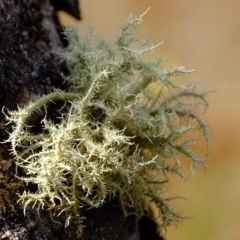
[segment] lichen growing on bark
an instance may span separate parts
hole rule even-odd
[[[23,192],[20,197],[25,209],[30,204],[39,210],[46,208],[54,218],[62,213],[66,213],[66,226],[71,219],[81,224],[82,218],[81,207],[98,208],[108,199],[117,197],[125,214],[135,213],[139,217],[148,212],[150,204],[154,204],[159,213],[159,217],[163,228],[178,221],[182,217],[169,206],[169,199],[163,197],[164,188],[171,174],[176,174],[184,178],[186,174],[182,171],[181,154],[190,160],[190,167],[192,171],[199,165],[205,166],[205,161],[201,154],[193,151],[192,145],[203,139],[207,143],[207,126],[201,118],[201,110],[207,108],[206,93],[198,93],[194,87],[177,84],[173,81],[174,77],[183,76],[189,72],[183,67],[170,66],[161,58],[156,58],[151,61],[144,60],[145,54],[155,51],[159,45],[148,47],[149,39],[145,42],[139,42],[135,34],[142,19],[143,15],[138,18],[130,17],[122,26],[119,34],[113,44],[92,34],[85,36],[79,36],[75,28],[66,29],[65,33],[70,42],[70,49],[64,54],[70,73],[64,77],[72,86],[70,92],[57,90],[31,102],[26,106],[15,111],[10,111],[6,116],[14,126],[9,138],[17,167],[23,169],[23,174],[16,173],[24,182],[37,184],[36,192]],[[40,112],[48,112],[48,104],[60,100],[65,104],[59,111],[61,115],[60,119],[56,122],[44,117],[41,122],[41,131],[36,134],[28,124],[28,119]]]

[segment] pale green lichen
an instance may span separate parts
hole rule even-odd
[[[169,179],[170,174],[176,174],[184,178],[185,176],[181,169],[181,155],[190,159],[192,171],[199,164],[204,166],[204,159],[199,153],[192,150],[191,146],[201,139],[207,142],[207,126],[199,116],[199,111],[205,109],[208,105],[205,97],[207,93],[199,93],[192,87],[185,87],[173,82],[172,77],[182,76],[190,72],[183,67],[171,66],[160,58],[149,61],[144,61],[144,54],[155,51],[158,46],[147,47],[149,39],[143,43],[139,42],[135,37],[137,27],[142,21],[142,15],[138,18],[130,17],[123,25],[114,45],[91,34],[87,36],[79,36],[76,29],[71,28],[66,30],[65,34],[70,41],[70,50],[64,54],[70,73],[65,79],[72,85],[71,92],[57,90],[34,101],[16,111],[9,112],[8,118],[15,126],[9,140],[12,145],[12,152],[16,159],[16,166],[24,170],[24,175],[17,176],[27,183],[33,183],[38,185],[36,192],[25,192],[19,197],[26,208],[30,203],[39,210],[46,208],[53,215],[66,213],[66,226],[72,218],[80,222],[83,217],[80,210],[85,206],[91,208],[100,207],[107,199],[117,197],[125,214],[134,213],[139,217],[148,212],[150,204],[154,204],[158,210],[163,228],[182,219],[169,205],[169,199],[164,199],[162,195],[165,184]],[[27,124],[29,118],[43,110],[47,111],[49,102],[64,101],[66,105],[60,109],[61,117],[57,123],[46,118],[42,119],[41,126],[43,130],[39,133],[34,133]]]

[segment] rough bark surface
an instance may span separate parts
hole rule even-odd
[[[60,27],[57,19],[55,10],[61,9],[67,11],[75,17],[80,19],[80,13],[76,10],[77,0],[60,1],[50,0],[0,0],[0,110],[5,109],[13,110],[20,106],[24,106],[30,99],[34,99],[37,96],[51,92],[55,88],[67,89],[59,73],[61,71],[68,72],[58,52],[62,52],[66,43],[62,41],[59,35],[59,31]],[[155,234],[151,235],[146,233],[148,224],[144,222],[140,223],[141,229],[139,232],[139,225],[135,217],[131,216],[124,218],[122,211],[111,202],[98,209],[84,210],[86,218],[84,232],[79,231],[73,223],[67,228],[64,227],[64,216],[60,216],[58,221],[62,222],[62,225],[53,222],[49,217],[48,211],[42,211],[39,218],[37,213],[28,207],[24,217],[22,205],[18,202],[18,197],[16,193],[21,193],[26,190],[37,186],[27,186],[22,182],[15,178],[15,169],[14,160],[9,153],[9,145],[1,143],[0,146],[0,239],[65,239],[63,240],[72,239],[88,240],[93,239],[126,240],[149,239],[147,240],[161,239]],[[2,142],[8,138],[7,131],[11,131],[11,126],[6,126],[5,117],[1,110],[0,117],[0,141]],[[37,123],[37,119],[31,119],[32,123]],[[150,230],[154,233],[155,230]]]

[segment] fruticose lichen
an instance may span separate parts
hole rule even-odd
[[[143,15],[137,18],[130,17],[122,26],[119,34],[113,44],[92,34],[88,36],[79,36],[78,31],[73,28],[66,29],[65,33],[70,42],[70,49],[64,54],[70,74],[62,77],[71,85],[71,91],[66,91],[57,90],[34,101],[16,111],[10,111],[7,117],[14,127],[9,139],[16,162],[17,168],[23,170],[16,174],[23,182],[36,184],[38,189],[34,192],[25,192],[20,195],[20,199],[24,204],[24,210],[29,204],[39,210],[44,209],[50,210],[51,217],[65,213],[67,226],[71,219],[80,223],[84,217],[81,213],[81,207],[96,208],[101,206],[107,199],[118,198],[125,215],[134,213],[139,217],[149,212],[149,206],[153,204],[158,211],[162,229],[182,218],[169,205],[170,198],[164,199],[163,194],[165,185],[173,173],[185,178],[181,162],[185,162],[187,157],[190,161],[190,168],[193,172],[198,165],[205,165],[205,159],[201,154],[193,150],[192,146],[201,140],[207,143],[207,126],[198,115],[207,108],[206,93],[198,93],[194,87],[182,85],[173,81],[173,77],[183,76],[189,72],[183,67],[172,66],[161,58],[156,58],[151,61],[144,60],[145,54],[155,51],[159,45],[148,47],[149,39],[145,42],[139,42],[135,36]],[[58,122],[44,116],[41,122],[41,131],[36,134],[28,124],[28,120],[33,116],[48,110],[49,104],[61,100],[64,105],[59,111],[61,116]]]

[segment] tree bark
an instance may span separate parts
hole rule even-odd
[[[67,89],[68,85],[64,84],[59,72],[67,72],[65,64],[61,57],[57,52],[63,52],[65,43],[58,33],[61,29],[55,11],[60,9],[72,14],[75,18],[80,19],[80,15],[76,0],[50,0],[0,0],[0,108],[4,111],[17,109],[18,106],[23,106],[31,100],[40,95],[46,94],[50,92],[55,88]],[[26,190],[30,190],[34,191],[35,186],[27,186],[21,181],[15,178],[15,167],[14,160],[9,153],[10,147],[8,143],[0,143],[0,239],[72,239],[70,240],[79,239],[83,240],[92,239],[120,239],[125,240],[150,239],[160,239],[156,234],[152,238],[149,234],[146,239],[144,231],[139,231],[137,219],[133,216],[125,218],[120,208],[111,202],[105,203],[102,208],[83,211],[86,217],[85,226],[82,232],[73,224],[66,228],[64,226],[64,216],[60,216],[57,220],[63,225],[55,223],[51,220],[47,211],[42,210],[39,217],[34,209],[28,208],[25,215],[23,213],[23,207],[18,201],[18,197],[17,193],[21,193]],[[11,130],[11,125],[6,125],[5,117],[1,110],[0,117],[0,141],[3,142],[8,138],[8,134]],[[38,124],[38,119],[31,119],[31,124]]]

